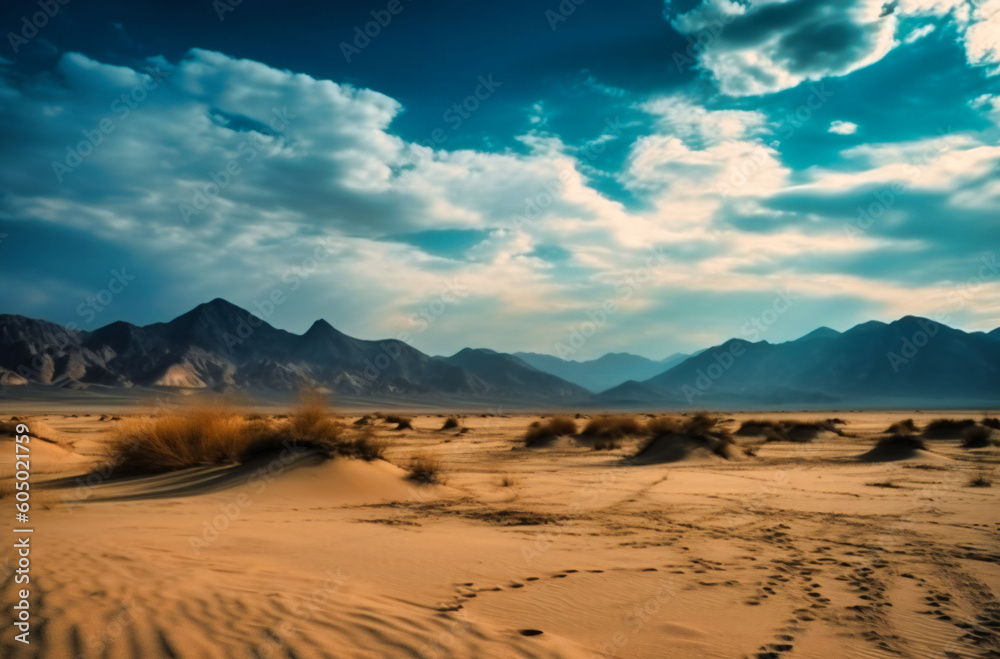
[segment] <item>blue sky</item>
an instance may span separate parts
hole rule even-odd
[[[423,0],[287,3],[105,2],[47,4],[8,2],[0,11],[5,38],[0,47],[0,310],[93,329],[119,318],[142,324],[167,319],[216,296],[255,310],[276,326],[302,332],[318,317],[360,338],[401,337],[431,354],[450,354],[465,346],[557,353],[580,360],[623,350],[658,358],[747,334],[748,323],[766,341],[787,341],[823,324],[842,330],[865,320],[925,314],[969,330],[1000,327],[1000,213],[1000,5],[952,0],[738,2],[726,0],[467,3]]]

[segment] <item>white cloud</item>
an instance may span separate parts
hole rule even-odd
[[[841,135],[851,135],[857,133],[858,125],[852,122],[840,120],[833,120],[828,129],[830,133]]]

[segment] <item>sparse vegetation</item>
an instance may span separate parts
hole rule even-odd
[[[619,416],[601,415],[593,418],[588,422],[581,433],[583,436],[618,440],[628,436],[642,435],[643,429],[642,424],[633,416]]]
[[[552,416],[542,421],[533,422],[528,428],[525,434],[524,438],[526,446],[530,446],[539,441],[548,438],[564,435],[572,435],[576,433],[577,429],[576,423],[574,419],[568,416]]]
[[[927,450],[927,445],[921,438],[915,435],[905,434],[894,434],[880,439],[876,444],[876,448],[898,450]]]
[[[901,486],[895,484],[891,481],[884,481],[882,482],[876,482],[866,483],[866,486],[873,487],[884,488],[897,489],[901,489]]]
[[[886,434],[895,434],[899,435],[918,432],[919,429],[913,419],[910,418],[905,420],[893,423],[883,432]]]
[[[500,487],[512,487],[518,485],[518,479],[510,474],[502,474],[499,484]]]
[[[397,431],[408,430],[412,430],[413,428],[411,419],[406,417],[397,417],[398,421],[398,426],[394,429]]]
[[[292,448],[299,450],[317,450],[328,457],[343,456],[370,460],[382,458],[384,446],[372,433],[348,438],[344,424],[331,412],[322,396],[307,394],[297,409],[280,422],[256,418],[251,420],[234,408],[224,405],[201,405],[154,417],[128,419],[113,430],[104,455],[102,468],[109,469],[115,476],[153,474],[194,467],[244,463],[262,455]]]
[[[992,478],[986,473],[984,472],[979,474],[970,480],[967,485],[969,487],[976,487],[983,488],[992,486]]]
[[[1000,418],[984,417],[980,422],[983,426],[994,429],[1000,430]]]
[[[699,413],[681,420],[671,419],[664,417],[652,420],[646,425],[651,434],[634,456],[638,458],[663,441],[689,442],[696,447],[707,449],[714,454],[727,459],[732,457],[734,442],[728,432],[717,428],[719,419],[706,413]]]
[[[454,416],[449,416],[445,421],[441,429],[442,430],[446,430],[460,427],[460,421],[458,417]]]
[[[404,420],[408,422],[412,420],[406,417],[394,414],[384,416],[384,421],[389,424],[398,424],[404,421]]]
[[[592,448],[594,450],[615,450],[621,447],[621,440],[616,437],[598,437],[593,441]]]
[[[992,431],[989,427],[979,425],[967,428],[963,434],[963,448],[984,448],[990,446],[993,442],[991,441]]]
[[[923,432],[924,437],[941,439],[948,438],[958,438],[968,429],[977,423],[971,419],[946,419],[942,418],[933,420],[927,424]]]
[[[436,484],[441,484],[444,482],[441,462],[435,457],[422,453],[413,456],[410,460],[407,468],[410,473],[408,477],[412,481],[425,485]]]
[[[757,419],[743,422],[736,432],[737,435],[746,436],[764,435],[766,442],[790,442],[803,443],[813,441],[822,432],[830,432],[840,435],[844,433],[837,427],[838,419],[830,419],[823,421],[775,420]]]

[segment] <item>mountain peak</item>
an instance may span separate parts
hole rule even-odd
[[[841,333],[831,328],[825,326],[821,326],[796,340],[797,341],[801,341],[825,338],[833,338],[841,335]]]

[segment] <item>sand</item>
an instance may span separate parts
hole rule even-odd
[[[937,414],[839,413],[846,436],[826,435],[811,443],[764,443],[758,438],[737,437],[739,449],[755,444],[756,455],[726,460],[713,455],[653,464],[634,464],[635,440],[613,451],[596,451],[567,442],[526,450],[519,437],[537,416],[467,417],[469,432],[441,431],[442,416],[417,416],[412,431],[379,431],[391,441],[386,462],[304,460],[290,465],[274,461],[115,483],[73,481],[88,469],[113,422],[52,412],[27,419],[53,440],[35,471],[35,483],[69,477],[70,487],[34,492],[32,573],[34,626],[31,646],[13,643],[13,631],[4,627],[0,657],[716,657],[720,658],[827,657],[1000,657],[1000,484],[980,489],[966,486],[976,474],[996,474],[1000,448],[962,449],[959,440],[928,440],[929,452],[878,463],[862,458],[890,422],[911,416],[921,423]],[[439,457],[447,469],[444,485],[415,486],[398,466],[421,451]],[[11,473],[12,442],[0,441],[0,474]],[[16,591],[8,573],[0,597],[9,616]],[[6,542],[0,554],[9,567],[15,554]],[[785,414],[770,417],[814,419],[825,415]],[[752,415],[733,414],[728,429]],[[0,507],[12,511],[10,497]]]

